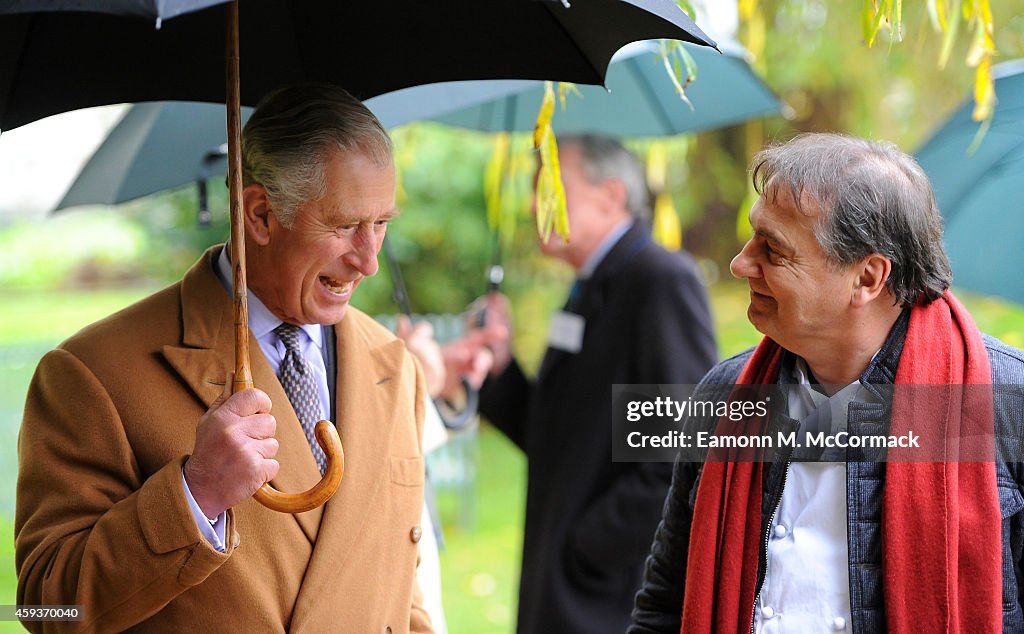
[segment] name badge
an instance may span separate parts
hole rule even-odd
[[[560,311],[553,315],[547,344],[552,348],[572,353],[577,353],[581,351],[585,327],[585,320],[581,315]]]

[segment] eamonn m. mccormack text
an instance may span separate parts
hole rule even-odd
[[[911,431],[901,435],[851,435],[844,430],[834,434],[829,434],[825,432],[805,432],[803,445],[797,444],[797,432],[783,433],[778,434],[779,447],[798,447],[837,448],[841,449],[854,448],[920,448],[920,436]]]

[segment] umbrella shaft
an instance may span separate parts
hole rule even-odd
[[[250,369],[245,247],[242,196],[239,49],[238,20],[238,1],[227,4],[226,37],[226,75],[227,79],[226,90],[228,150],[228,172],[230,215],[230,252],[234,273],[233,277],[235,328],[235,369],[232,393],[236,393],[253,385]]]

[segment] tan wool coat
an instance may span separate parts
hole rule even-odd
[[[19,604],[78,604],[85,619],[76,623],[34,623],[32,628],[94,631],[383,632],[431,631],[414,582],[425,467],[421,448],[424,390],[420,369],[402,343],[361,312],[351,307],[335,330],[337,341],[337,424],[346,454],[345,476],[337,493],[324,507],[299,515],[278,514],[249,499],[227,512],[226,553],[217,552],[199,533],[185,497],[180,470],[193,446],[197,421],[222,391],[227,372],[234,367],[232,301],[212,271],[216,247],[207,252],[182,281],[80,332],[42,359],[30,388],[20,435],[16,522],[16,554]],[[271,484],[285,492],[304,491],[319,480],[319,472],[289,401],[254,339],[250,341],[255,385],[269,394],[277,422],[281,471]]]

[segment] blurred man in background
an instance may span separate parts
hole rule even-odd
[[[696,383],[717,359],[706,291],[697,268],[688,254],[667,252],[652,241],[648,224],[653,210],[641,162],[614,139],[580,135],[557,140],[571,233],[568,243],[556,237],[540,245],[542,253],[572,265],[578,276],[565,308],[554,315],[545,357],[535,381],[526,377],[513,355],[508,301],[503,295],[491,294],[484,301],[488,337],[474,333],[446,348],[450,376],[465,373],[474,347],[486,340],[494,359],[490,377],[481,390],[480,411],[527,455],[528,488],[517,628],[522,634],[620,632],[627,626],[644,559],[669,486],[671,464],[612,463],[610,423],[613,383]]]

